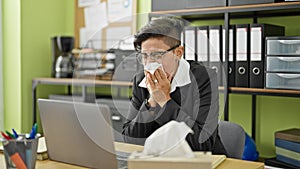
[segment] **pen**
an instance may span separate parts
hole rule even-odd
[[[37,126],[38,128],[37,123],[35,123],[34,126],[34,133],[35,131],[34,135],[34,139],[37,133],[37,128],[38,130]]]
[[[34,126],[33,126],[29,136],[29,139],[34,139],[35,137],[35,133],[36,135],[35,130],[37,128],[37,124],[35,122]]]
[[[13,139],[16,139],[16,137],[12,134],[6,130],[7,131],[5,131],[8,136]]]
[[[15,137],[16,138],[20,137],[19,136],[15,130],[13,128],[12,130]]]
[[[8,136],[2,131],[1,130],[1,135],[7,140],[11,140],[12,138]]]

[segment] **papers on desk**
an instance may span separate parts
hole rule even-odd
[[[38,142],[37,155],[37,160],[44,160],[48,159],[47,149],[45,139],[45,137],[40,137]]]
[[[76,72],[78,76],[98,76],[102,75],[108,71],[108,69],[94,69],[90,70],[81,70]]]
[[[265,165],[265,167],[264,165],[265,169],[284,169],[282,168],[274,167]]]

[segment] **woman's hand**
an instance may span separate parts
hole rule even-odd
[[[170,94],[170,90],[171,86],[170,81],[167,77],[166,73],[160,68],[156,70],[153,75],[151,73],[147,72],[145,72],[146,74],[146,85],[148,90],[150,94],[150,97],[149,102],[151,99],[153,100],[162,107],[163,107],[165,103],[169,101],[171,99]],[[152,105],[151,101],[149,104]]]

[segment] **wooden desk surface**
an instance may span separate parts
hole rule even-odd
[[[217,169],[264,169],[264,164],[262,163],[256,162],[252,162],[228,158],[218,166]],[[36,168],[39,169],[86,169],[85,167],[81,167],[64,163],[49,160],[39,161],[37,159]],[[132,145],[128,144],[120,143],[115,143],[116,150],[121,151],[128,152],[139,151],[143,150],[143,146]],[[3,153],[1,153],[0,156],[0,168],[5,168],[5,161]]]

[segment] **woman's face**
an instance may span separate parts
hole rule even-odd
[[[163,68],[163,69],[167,74],[168,75],[172,75],[173,77],[176,72],[178,65],[178,63],[182,55],[182,51],[177,51],[184,49],[180,46],[172,50],[168,51],[166,51],[170,49],[174,46],[170,46],[164,43],[164,41],[158,38],[150,38],[141,43],[141,53],[147,54],[148,56],[146,60],[145,58],[143,64],[145,65],[151,62],[157,62],[162,64]],[[150,54],[154,54],[152,55],[156,58],[150,57],[149,56]]]

